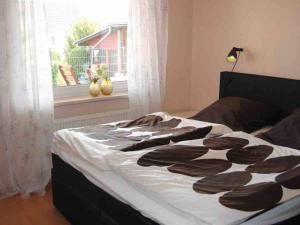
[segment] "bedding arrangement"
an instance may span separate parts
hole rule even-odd
[[[201,139],[189,140],[149,149],[129,152],[119,152],[109,157],[108,163],[114,171],[133,185],[154,198],[167,203],[171,206],[196,222],[195,224],[239,224],[246,219],[263,211],[272,208],[293,198],[300,195],[300,151],[291,148],[274,145],[244,132],[232,132],[220,136]]]
[[[141,190],[148,196],[172,209],[179,218],[187,218],[189,224],[238,224],[262,211],[272,208],[300,194],[300,151],[291,148],[274,145],[279,143],[270,141],[272,135],[280,130],[294,132],[292,124],[299,118],[299,110],[272,127],[263,127],[266,123],[255,124],[264,133],[259,133],[258,138],[243,132],[234,132],[225,125],[176,117],[163,112],[150,114],[135,120],[118,122],[86,127],[61,130],[55,133],[53,144],[53,152],[68,161],[72,157],[79,157],[103,170],[111,170],[136,189]],[[80,170],[91,173],[77,165]],[[292,136],[287,132],[290,141]],[[248,121],[256,119],[250,117]],[[75,165],[71,159],[70,164]]]
[[[234,132],[225,125],[176,117],[161,112],[150,114],[135,120],[118,122],[86,127],[61,130],[55,133],[53,144],[53,152],[67,161],[73,157],[91,163],[99,169],[112,171],[135,189],[140,190],[147,196],[160,204],[167,205],[169,209],[165,212],[175,213],[180,218],[186,218],[188,224],[239,224],[252,216],[276,206],[300,195],[300,151],[291,148],[275,145],[281,143],[274,141],[274,136],[286,140],[284,144],[291,143],[297,144],[298,128],[293,125],[299,120],[299,109],[273,127],[264,127],[267,123],[255,123],[255,117],[249,117],[248,123],[260,128],[255,134],[262,132],[257,137],[243,132]],[[69,163],[90,176],[91,172],[70,160]],[[280,130],[287,135],[277,135]],[[294,145],[285,145],[294,148],[299,147]],[[152,217],[152,212],[148,211],[148,216]]]
[[[172,116],[166,113],[160,112],[158,113],[150,114],[135,120],[118,122],[85,127],[60,130],[54,133],[53,148],[52,150],[54,154],[62,150],[67,151],[71,154],[78,155],[102,169],[109,169],[106,165],[107,158],[111,155],[120,151],[122,152],[135,151],[143,149],[162,145],[166,145],[173,142],[203,138],[207,136],[214,136],[230,132],[232,130],[224,125],[198,121]]]

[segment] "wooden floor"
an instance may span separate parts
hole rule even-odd
[[[52,203],[52,192],[50,187],[48,187],[46,196],[33,196],[28,199],[23,199],[19,196],[15,196],[4,200],[0,200],[0,225],[71,225],[67,221],[54,207]]]

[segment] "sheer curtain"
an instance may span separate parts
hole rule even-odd
[[[168,0],[130,0],[130,5],[128,29],[128,88],[131,113],[131,117],[137,117],[149,113],[161,110],[164,103],[165,93],[166,70],[168,35]]]
[[[18,193],[26,197],[33,193],[43,193],[44,189],[50,178],[50,169],[51,165],[50,156],[51,139],[52,135],[53,105],[52,85],[50,68],[49,53],[45,31],[42,0],[1,0],[0,9],[0,199]]]

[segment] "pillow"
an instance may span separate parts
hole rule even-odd
[[[300,150],[300,108],[296,110],[290,115],[275,125],[272,129],[267,132],[258,135],[257,137],[258,137],[267,141],[273,144],[292,148]]]
[[[261,128],[265,126],[272,125],[277,122],[280,118],[280,110],[276,107],[271,106],[263,103],[254,101],[249,99],[238,97],[225,97],[215,102],[191,118],[192,119],[208,122],[217,123],[225,125],[229,127],[235,131],[242,131],[250,133]]]

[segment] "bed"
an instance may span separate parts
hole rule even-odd
[[[136,190],[117,174],[107,171],[99,173],[86,161],[77,157],[72,159],[68,156],[53,154],[52,184],[53,186],[53,202],[56,208],[74,225],[89,224],[146,224],[194,224],[189,220],[185,220],[185,216],[179,213],[168,205],[161,204],[155,199],[148,198],[140,191]],[[300,106],[300,81],[256,75],[227,72],[222,72],[220,78],[220,98],[231,96],[243,97],[283,107],[287,110]],[[291,215],[280,224],[289,224],[299,220],[299,216]]]

